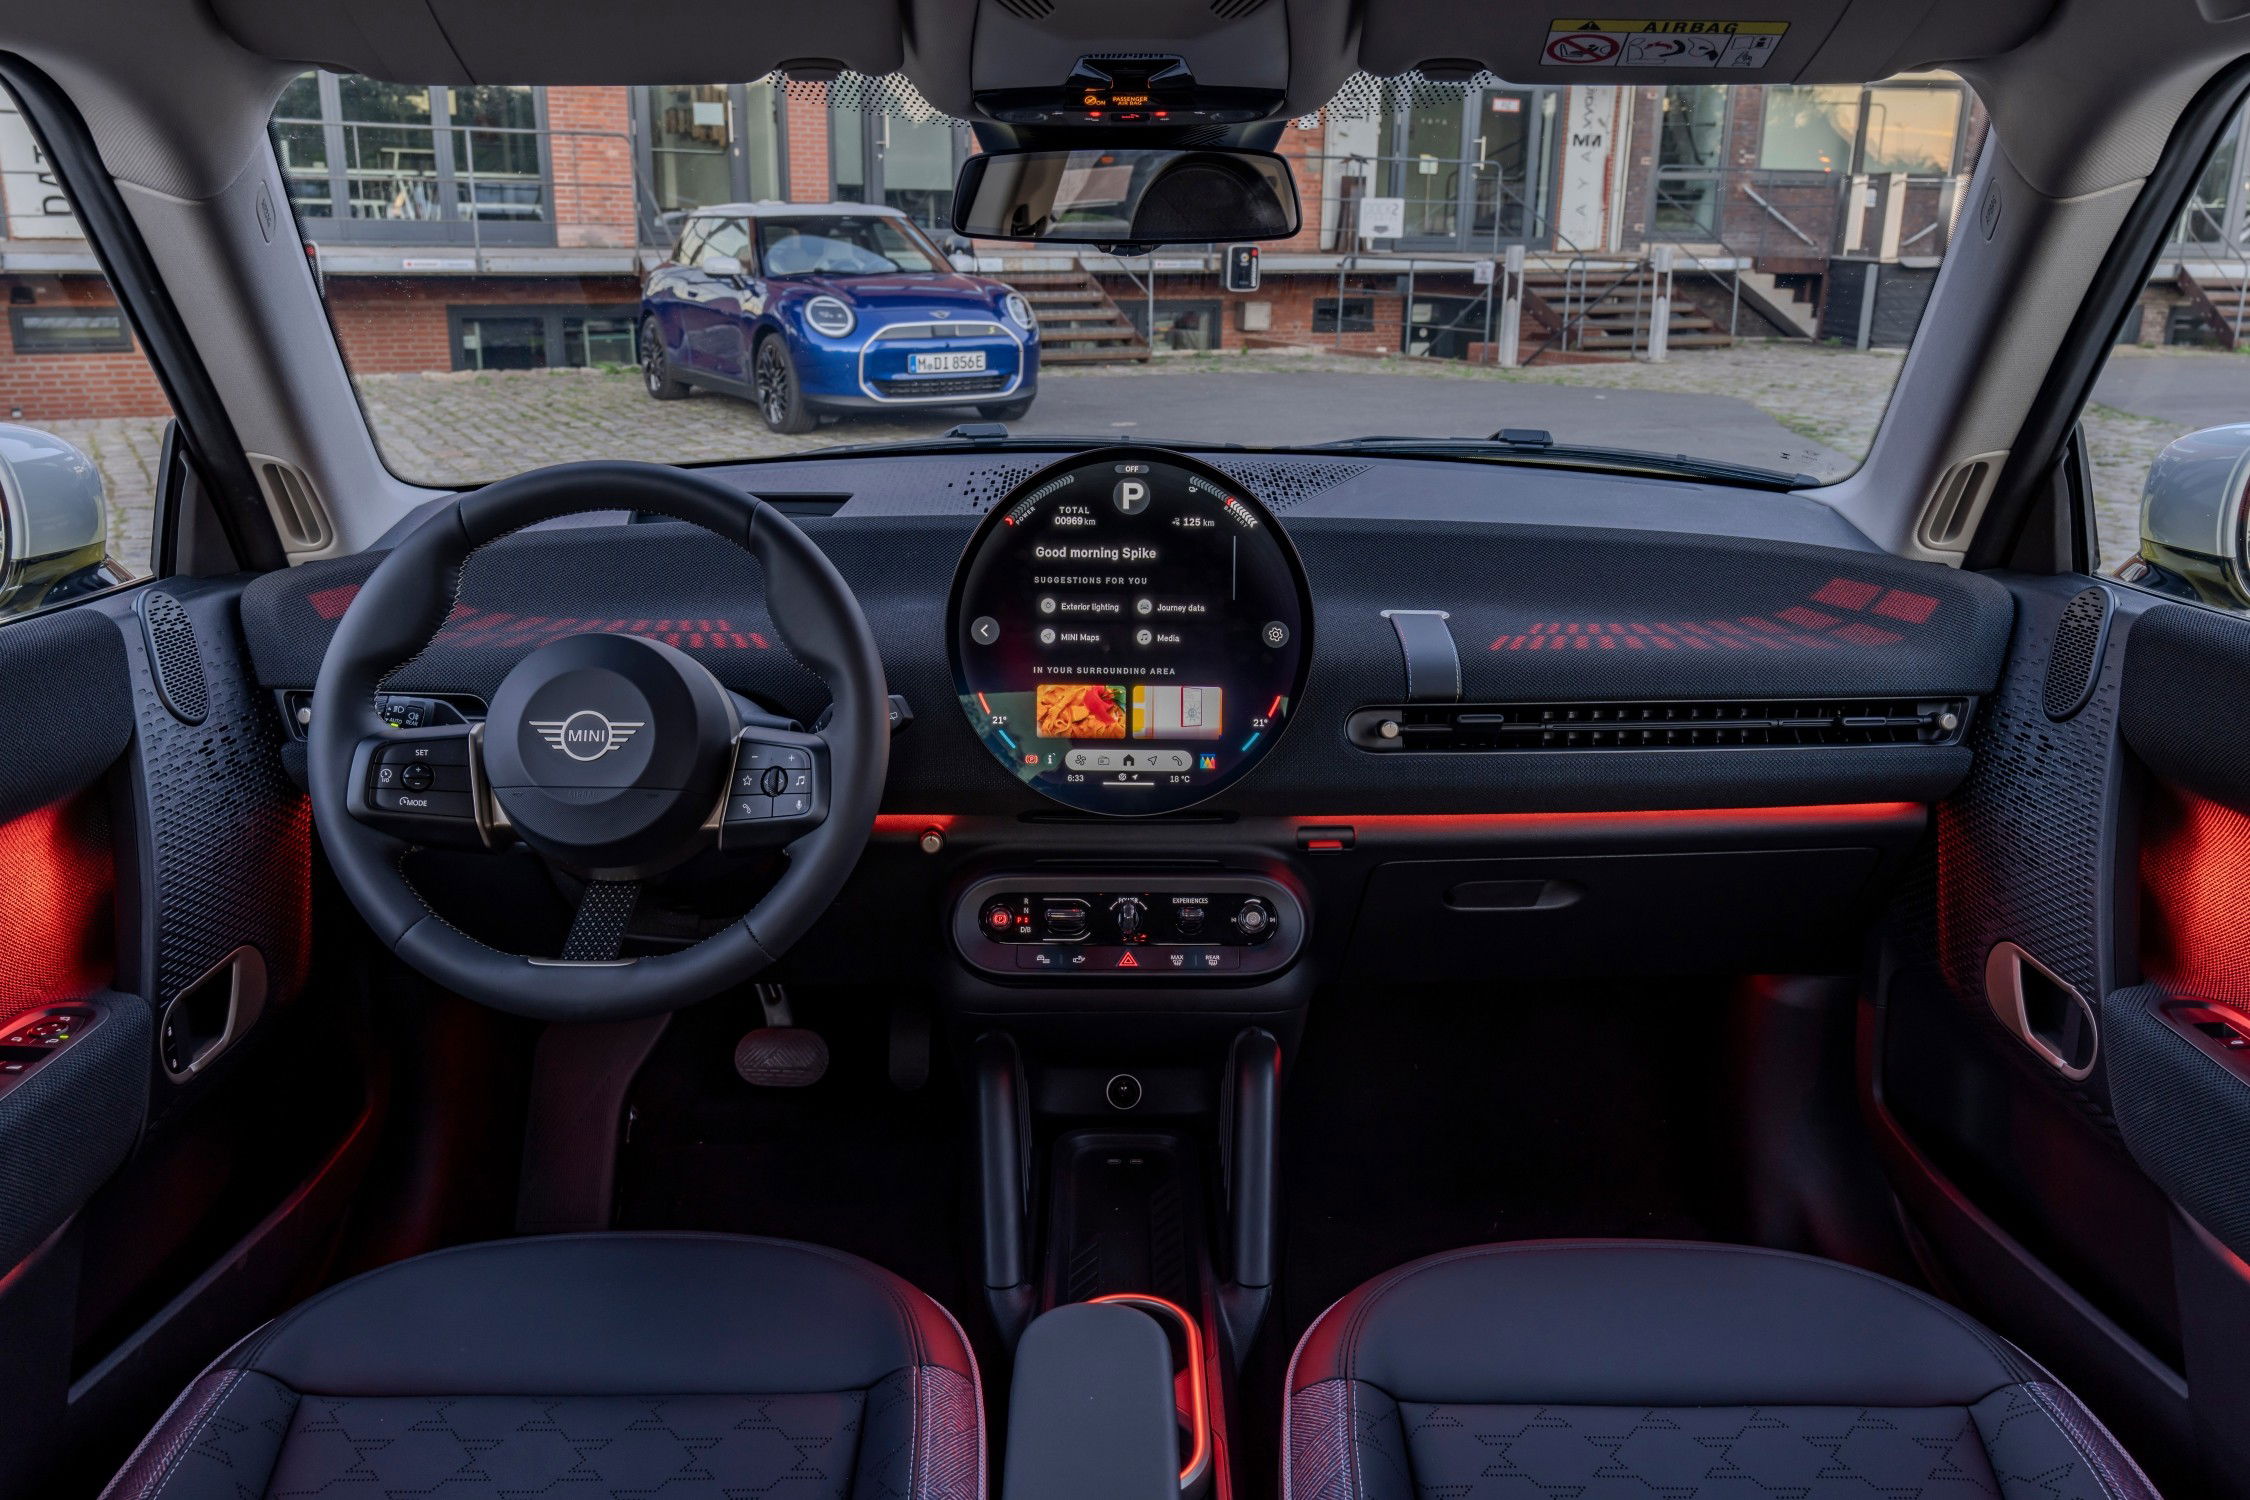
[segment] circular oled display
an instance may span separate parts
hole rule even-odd
[[[967,549],[953,586],[948,627],[957,691],[974,730],[998,760],[1029,785],[1074,809],[1125,816],[1170,812],[1199,802],[1238,780],[1272,748],[1302,692],[1311,646],[1309,597],[1296,554],[1263,505],[1213,468],[1168,452],[1119,447],[1069,459],[1034,476],[992,509]]]

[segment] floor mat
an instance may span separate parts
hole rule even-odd
[[[1283,1330],[1290,1343],[1329,1304],[1374,1275],[1424,1254],[1498,1240],[1578,1236],[1740,1239],[1743,1229],[1726,1057],[1726,1002],[1718,985],[1632,984],[1322,993],[1312,1007],[1305,1042],[1284,1094],[1285,1236]]]
[[[818,1031],[829,1044],[832,1064],[821,1082],[802,1089],[752,1088],[733,1071],[734,1045],[763,1015],[747,997],[697,1006],[678,1015],[635,1086],[630,1137],[619,1169],[621,1227],[698,1230],[775,1236],[843,1249],[891,1269],[959,1313],[968,1290],[963,1259],[963,1167],[965,1107],[940,1072],[920,1091],[900,1092],[888,1079],[888,1012],[882,997],[825,991],[797,998],[797,1023]]]

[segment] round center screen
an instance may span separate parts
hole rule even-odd
[[[1194,460],[1150,449],[1108,449],[1043,469],[993,508],[968,548],[955,582],[948,622],[959,699],[978,735],[997,758],[1030,786],[1076,809],[1126,816],[1174,811],[1205,799],[1240,778],[1273,746],[1301,692],[1311,644],[1308,595],[1297,556],[1264,507],[1225,476]]]

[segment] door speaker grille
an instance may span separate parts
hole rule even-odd
[[[2069,601],[2059,618],[2051,646],[2044,686],[2044,708],[2048,719],[2059,722],[2075,716],[2090,699],[2098,681],[2101,654],[2109,613],[2106,590],[2096,585],[2080,592]]]
[[[171,594],[152,590],[141,597],[140,614],[157,694],[168,712],[183,724],[200,725],[208,714],[207,686],[195,628],[183,604]]]

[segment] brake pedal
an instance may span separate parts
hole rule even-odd
[[[815,1085],[824,1077],[831,1059],[826,1041],[815,1032],[795,1026],[786,995],[780,985],[754,985],[767,1024],[744,1035],[736,1047],[733,1060],[737,1073],[754,1087],[799,1088]]]

